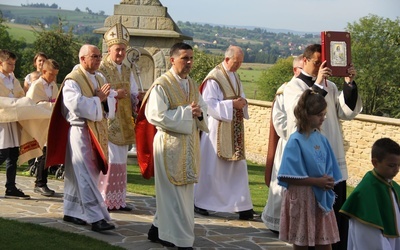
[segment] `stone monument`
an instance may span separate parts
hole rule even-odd
[[[102,35],[112,26],[119,22],[123,24],[128,30],[130,37],[129,47],[132,47],[136,53],[132,53],[132,57],[140,55],[136,63],[132,63],[132,59],[128,60],[128,58],[126,63],[135,69],[139,70],[143,87],[146,91],[150,87],[154,80],[170,68],[169,57],[169,49],[173,44],[187,40],[192,40],[192,38],[183,34],[168,13],[167,8],[163,6],[159,0],[121,0],[120,4],[114,5],[114,12],[112,16],[107,17],[104,23],[104,27],[95,30],[94,32]],[[107,47],[104,41],[102,50],[105,54],[107,51]],[[131,56],[129,52],[127,58]]]

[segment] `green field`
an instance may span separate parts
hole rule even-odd
[[[16,16],[23,17],[28,17],[32,19],[44,22],[44,18],[53,16],[61,19],[64,25],[70,26],[71,25],[80,25],[91,26],[95,28],[103,27],[104,21],[107,16],[103,16],[92,14],[87,13],[82,10],[79,12],[75,11],[58,9],[44,8],[36,8],[16,6],[2,5],[0,3],[0,8],[2,12],[10,11],[12,13]]]
[[[32,44],[36,38],[34,34],[34,30],[33,30],[32,26],[19,24],[9,23],[5,23],[5,27],[6,26],[9,28],[7,30],[10,36],[17,40],[23,40],[29,44]]]
[[[244,91],[246,96],[246,98],[253,99],[257,99],[257,87],[258,89],[257,83],[256,83],[259,78],[264,70],[266,70],[272,66],[271,64],[248,63],[243,63],[241,67],[238,71],[238,73],[243,84]]]

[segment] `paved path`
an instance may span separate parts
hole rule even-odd
[[[62,202],[63,182],[58,180],[49,180],[48,186],[56,191],[56,197],[44,197],[33,192],[34,178],[32,177],[17,176],[17,186],[22,189],[25,193],[31,195],[31,200],[20,200],[4,198],[5,188],[5,175],[0,173],[0,217],[38,224],[67,231],[81,234],[105,241],[113,245],[120,246],[126,249],[142,250],[149,249],[177,249],[175,248],[164,248],[159,244],[151,242],[147,240],[147,233],[152,221],[155,210],[155,199],[152,197],[129,193],[127,195],[127,203],[134,208],[132,212],[111,212],[112,222],[118,227],[114,230],[103,233],[97,233],[90,230],[90,226],[77,226],[73,224],[62,221]],[[290,250],[291,246],[278,240],[275,234],[268,230],[259,218],[252,221],[240,221],[237,214],[229,213],[216,213],[209,216],[201,216],[196,214],[195,221],[195,232],[196,238],[194,244],[194,249],[201,250],[216,250],[222,249],[226,250],[245,249]]]

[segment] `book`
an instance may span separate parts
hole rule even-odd
[[[347,71],[351,64],[351,40],[349,32],[337,31],[321,31],[321,56],[322,62],[326,60],[327,61],[326,66],[332,70],[332,76],[339,77],[344,77],[349,75]]]

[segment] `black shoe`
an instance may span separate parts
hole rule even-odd
[[[196,213],[204,216],[208,216],[209,214],[209,212],[205,209],[200,208],[196,206],[194,206],[194,212]]]
[[[122,206],[117,210],[122,211],[132,211],[132,208],[127,206],[123,207]]]
[[[47,185],[41,187],[35,186],[34,188],[34,192],[36,193],[40,193],[41,195],[49,197],[50,196],[54,196],[55,192],[54,190],[49,189]]]
[[[148,233],[148,240],[150,240],[152,242],[159,243],[164,246],[167,247],[175,247],[175,245],[174,244],[167,241],[166,241],[159,239],[158,234],[158,228],[153,225],[152,225]]]
[[[5,198],[23,199],[25,200],[30,199],[30,197],[29,195],[25,195],[22,191],[23,190],[17,189],[15,186],[14,188],[6,189],[5,194]]]
[[[83,220],[75,217],[64,215],[63,220],[63,221],[70,222],[77,225],[86,225],[86,222]]]
[[[279,235],[279,231],[273,230],[271,229],[269,230],[275,234]]]
[[[249,209],[251,210],[241,211],[239,213],[239,219],[242,220],[250,220],[254,219],[254,213],[253,209]]]
[[[92,223],[92,231],[99,232],[109,230],[115,229],[115,226],[106,222],[104,219],[101,220],[94,223]]]

